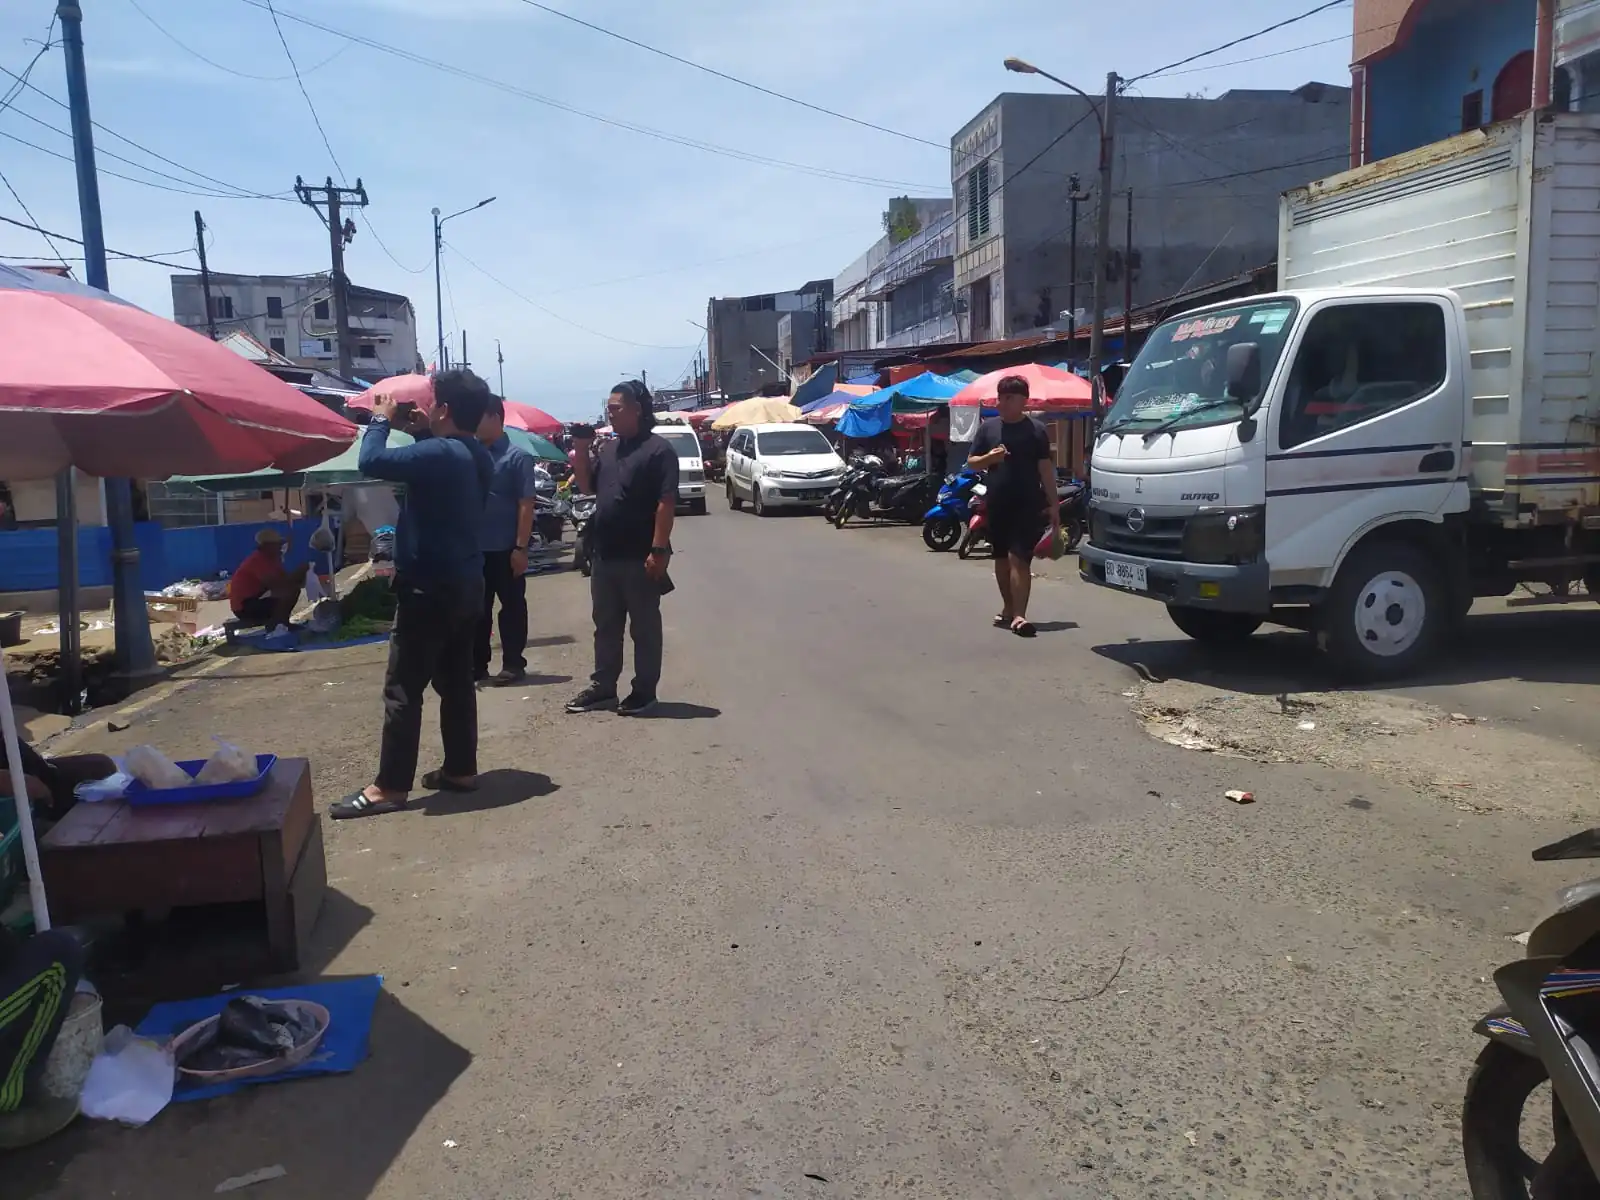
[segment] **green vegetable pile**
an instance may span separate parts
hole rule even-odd
[[[336,642],[352,641],[376,635],[389,633],[392,622],[388,620],[380,620],[358,615],[343,621],[339,627],[328,636],[328,640]]]
[[[341,618],[346,623],[359,618],[388,623],[394,619],[397,603],[389,582],[382,579],[367,579],[359,583],[339,601]],[[371,632],[381,632],[386,630],[375,630]]]

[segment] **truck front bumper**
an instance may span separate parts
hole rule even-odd
[[[1169,605],[1265,615],[1271,608],[1269,568],[1265,562],[1243,565],[1202,564],[1141,557],[1120,553],[1110,554],[1086,542],[1078,548],[1080,576],[1084,581],[1124,593],[1143,595]],[[1133,567],[1131,574],[1136,577],[1141,567],[1146,585],[1143,589],[1107,582],[1107,560]]]

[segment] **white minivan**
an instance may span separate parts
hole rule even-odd
[[[705,473],[702,448],[693,426],[680,417],[659,414],[653,432],[662,437],[673,447],[679,461],[679,477],[678,496],[680,505],[686,505],[694,515],[704,515],[707,509]]]
[[[771,508],[787,506],[820,508],[845,474],[845,464],[826,437],[814,426],[802,424],[762,424],[743,427],[735,432],[727,451],[726,490],[730,508],[739,509],[748,496],[755,514],[764,516]]]

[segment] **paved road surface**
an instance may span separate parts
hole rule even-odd
[[[711,516],[680,521],[663,719],[567,718],[558,709],[588,671],[584,591],[574,576],[533,580],[536,684],[484,696],[484,794],[423,799],[410,813],[329,828],[330,900],[318,937],[329,974],[381,971],[388,982],[369,1061],[355,1074],[172,1109],[142,1132],[83,1127],[17,1162],[23,1195],[177,1200],[259,1167],[282,1163],[289,1177],[251,1193],[309,1199],[530,1196],[630,1200],[640,1197],[1460,1197],[1456,1105],[1476,1046],[1468,1024],[1493,998],[1484,978],[1574,869],[1527,864],[1529,847],[1570,831],[1569,822],[1506,811],[1475,814],[1366,775],[1197,755],[1153,740],[1128,711],[1135,657],[1167,675],[1201,667],[1155,607],[1064,581],[1039,582],[1033,643],[990,628],[992,585],[984,567],[926,553],[909,530],[834,530],[813,518],[758,519],[714,506]],[[235,662],[142,711],[134,732],[173,751],[204,750],[211,731],[313,758],[322,804],[368,779],[375,750],[381,647]],[[1510,617],[1493,630],[1533,651],[1465,653],[1419,694],[1445,707],[1509,713],[1544,735],[1594,745],[1592,686],[1537,618]],[[1258,689],[1309,666],[1295,639],[1253,647],[1239,678]],[[1254,789],[1254,807],[1226,803],[1229,787]]]

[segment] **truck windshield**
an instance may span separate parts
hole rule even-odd
[[[1292,327],[1297,302],[1283,298],[1208,312],[1203,316],[1175,318],[1152,331],[1128,372],[1103,423],[1102,432],[1149,429],[1159,425],[1172,430],[1237,421],[1244,415],[1242,406],[1226,395],[1226,362],[1229,346],[1250,341],[1259,344],[1262,385],[1268,384]]]

